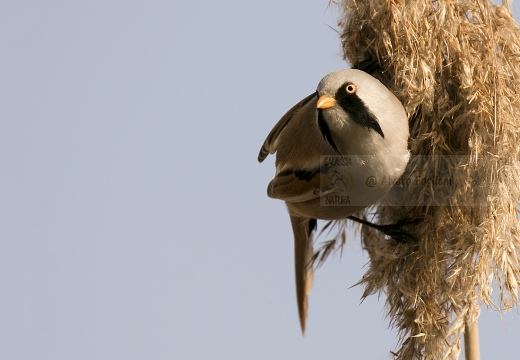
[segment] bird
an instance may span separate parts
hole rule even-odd
[[[274,177],[268,186],[267,193],[269,197],[285,201],[289,214],[294,237],[294,258],[297,302],[301,331],[305,333],[308,308],[308,298],[313,282],[313,236],[317,227],[317,220],[342,220],[348,218],[367,224],[371,223],[355,218],[354,214],[378,202],[402,175],[410,158],[408,147],[409,129],[408,118],[402,104],[394,94],[378,80],[366,72],[356,69],[342,69],[330,73],[321,79],[315,92],[307,96],[287,111],[271,130],[261,148],[258,157],[260,164],[270,154],[276,153]],[[387,225],[372,225],[382,231]]]

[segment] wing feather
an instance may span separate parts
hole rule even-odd
[[[314,170],[288,170],[278,173],[268,186],[268,196],[274,198],[290,202],[303,202],[313,200],[320,197],[320,169],[316,169]]]
[[[306,104],[313,99],[317,97],[317,93],[313,93],[303,99],[291,108],[278,122],[273,128],[267,137],[263,144],[258,156],[258,161],[261,162],[270,154],[276,153],[277,147],[277,141],[280,134],[289,122],[298,111]]]

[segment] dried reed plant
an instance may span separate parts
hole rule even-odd
[[[342,18],[339,23],[345,59],[358,68],[368,59],[375,59],[378,66],[372,73],[394,91],[403,103],[410,119],[410,147],[413,157],[403,178],[412,180],[399,182],[375,213],[376,222],[393,223],[406,219],[419,219],[418,225],[406,228],[417,234],[419,239],[416,243],[403,244],[389,240],[368,228],[363,228],[363,243],[370,256],[370,266],[360,282],[365,286],[364,297],[377,293],[386,293],[388,315],[391,324],[400,331],[400,339],[395,356],[400,359],[457,359],[460,352],[460,338],[465,322],[471,324],[478,318],[482,303],[505,311],[518,304],[520,233],[517,210],[520,193],[520,29],[506,4],[499,6],[485,0],[342,0]],[[453,179],[447,182],[433,183],[413,180],[434,178]],[[492,284],[498,285],[499,296],[492,298]]]

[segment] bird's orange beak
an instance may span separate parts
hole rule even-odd
[[[318,99],[317,106],[318,109],[327,109],[332,107],[336,105],[336,101],[334,98],[324,95]]]

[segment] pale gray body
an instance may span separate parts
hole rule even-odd
[[[410,155],[407,146],[409,134],[407,116],[399,100],[378,80],[360,70],[340,70],[325,76],[318,85],[316,94],[310,95],[292,108],[280,119],[266,139],[259,155],[260,163],[270,153],[276,153],[276,173],[268,188],[268,196],[286,201],[291,219],[295,241],[295,257],[296,285],[301,327],[304,332],[308,303],[307,297],[311,289],[313,274],[312,219],[336,220],[343,219],[379,201],[393,185],[380,179],[398,179],[404,171]],[[329,166],[323,171],[323,156],[335,157],[344,156],[350,161],[349,166]],[[334,172],[348,179],[347,190],[325,185]],[[328,205],[324,202],[331,197],[339,196],[343,199],[348,199],[349,203]],[[367,183],[369,178],[374,178],[377,183]]]

